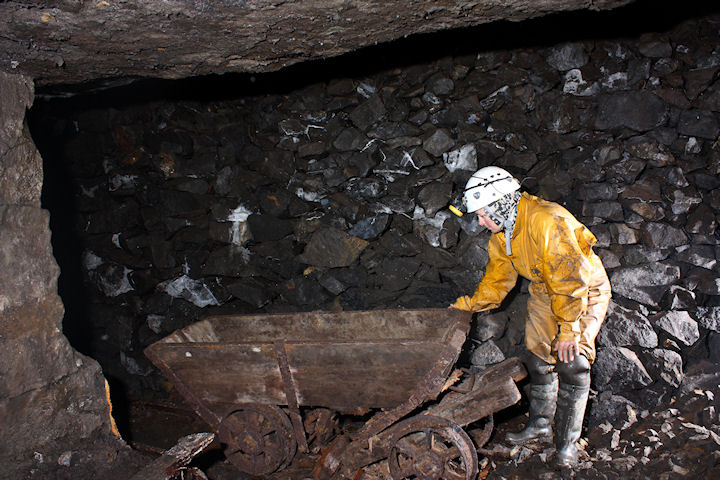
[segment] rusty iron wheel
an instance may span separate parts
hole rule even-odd
[[[295,454],[297,446],[292,425],[287,415],[278,406],[258,404],[244,404],[235,407],[227,414],[218,427],[218,437],[220,442],[226,446],[225,451],[225,457],[240,470],[251,475],[266,475],[286,467],[291,461]]]
[[[474,480],[478,472],[478,462],[475,447],[463,429],[444,418],[425,415],[420,415],[398,423],[390,443],[388,464],[393,480],[415,479],[420,480]]]

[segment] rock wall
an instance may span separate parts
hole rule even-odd
[[[174,330],[211,314],[350,309],[444,307],[459,295],[472,292],[487,262],[487,235],[468,219],[458,220],[445,207],[459,198],[468,176],[480,166],[500,165],[515,173],[529,192],[564,205],[593,231],[615,292],[610,311],[598,339],[598,357],[593,369],[592,421],[626,415],[628,404],[636,409],[650,408],[679,383],[689,362],[720,361],[720,247],[717,223],[720,210],[720,104],[718,16],[685,21],[669,31],[514,49],[476,52],[374,71],[361,76],[304,83],[290,74],[236,78],[235,91],[254,93],[220,100],[150,101],[56,113],[69,105],[49,105],[36,132],[56,132],[50,143],[57,168],[66,168],[71,182],[59,196],[75,202],[72,249],[82,253],[84,331],[91,330],[88,350],[109,376],[122,380],[130,395],[147,395],[164,384],[142,354],[143,348]],[[521,282],[501,311],[478,316],[469,359],[477,368],[521,353],[527,282]]]
[[[112,432],[104,378],[97,362],[74,351],[61,331],[63,309],[56,285],[58,270],[51,248],[48,211],[39,207],[42,181],[42,161],[25,125],[25,111],[32,104],[34,95],[33,84],[27,77],[0,73],[0,215],[0,356],[0,422],[3,426],[3,440],[0,457],[4,478],[47,478],[50,471],[83,472],[71,478],[101,478],[112,469],[113,462],[127,447]]]

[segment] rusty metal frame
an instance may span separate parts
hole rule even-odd
[[[289,365],[285,342],[276,342],[274,344],[283,385],[291,420],[299,450],[306,454],[309,450],[307,440],[301,415],[299,409],[299,402],[295,385]]]

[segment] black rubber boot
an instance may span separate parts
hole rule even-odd
[[[531,381],[529,396],[530,401],[529,414],[529,420],[525,428],[519,432],[506,434],[506,440],[511,443],[520,444],[542,440],[550,440],[553,434],[552,421],[555,414],[558,388],[557,374],[552,370],[553,366],[534,356],[526,362]]]
[[[555,427],[554,438],[556,449],[556,464],[561,467],[571,467],[577,464],[578,452],[577,442],[580,437],[590,386],[590,364],[584,356],[578,355],[573,362],[565,363],[559,362],[556,366],[559,378],[559,388],[557,402],[557,411],[555,417]]]

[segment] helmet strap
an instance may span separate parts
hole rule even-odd
[[[509,218],[505,220],[504,225],[504,230],[506,245],[506,253],[508,256],[512,256],[511,243],[510,245],[512,233],[514,229],[517,211],[517,206],[513,209]]]

